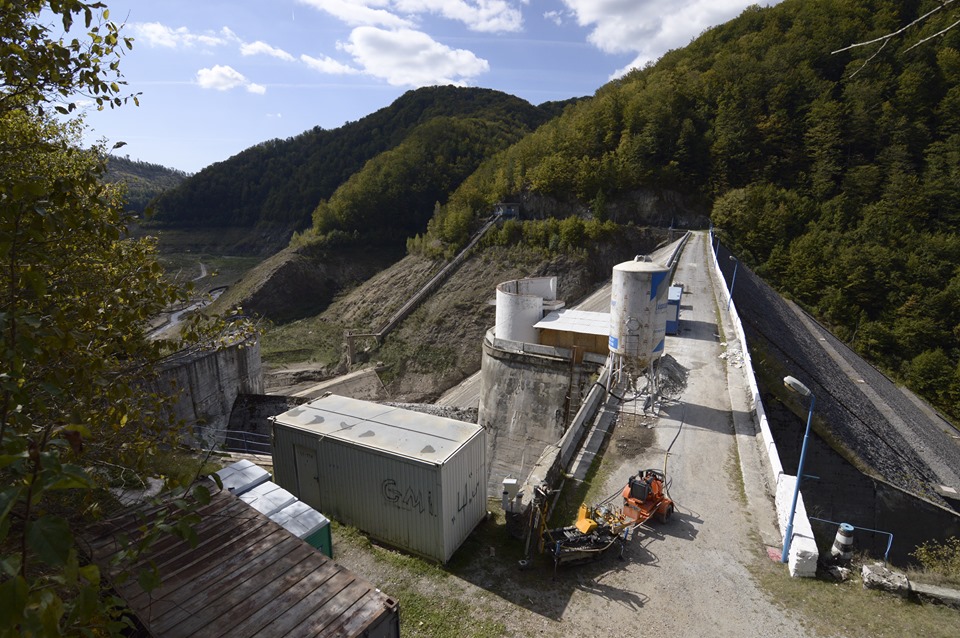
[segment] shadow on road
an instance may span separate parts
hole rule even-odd
[[[719,334],[716,322],[708,322],[702,321],[681,319],[679,322],[679,332],[676,338],[693,339],[714,342],[719,342]]]

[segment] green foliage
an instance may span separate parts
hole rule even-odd
[[[162,398],[145,392],[155,364],[170,345],[145,339],[146,322],[169,303],[185,301],[186,293],[165,282],[152,239],[126,239],[126,221],[117,187],[103,182],[105,148],[80,149],[81,126],[76,120],[65,123],[50,119],[49,104],[66,114],[73,108],[65,100],[79,94],[92,96],[100,106],[121,106],[117,45],[128,45],[101,5],[71,1],[6,3],[0,16],[0,257],[0,561],[0,636],[104,635],[121,633],[126,627],[121,602],[109,594],[97,568],[78,553],[77,530],[109,503],[101,490],[104,467],[137,462],[163,439]],[[76,15],[83,16],[88,34],[68,43],[51,37],[45,23],[55,16],[68,31]],[[188,512],[170,521],[178,533],[189,535],[190,517]]]
[[[428,183],[410,183],[413,198],[423,195],[429,207],[416,213],[425,221],[435,200],[446,199],[447,189],[430,200],[425,191],[445,187],[452,190],[475,167],[479,157],[491,152],[490,144],[507,145],[548,119],[554,112],[553,106],[542,110],[520,99],[494,90],[445,86],[410,90],[388,107],[332,131],[317,127],[289,139],[265,141],[227,160],[213,164],[187,179],[182,185],[161,195],[156,202],[156,221],[179,226],[254,226],[259,223],[282,225],[301,230],[311,225],[311,214],[325,199],[336,208],[329,214],[343,226],[340,216],[347,215],[358,196],[371,206],[374,199],[387,197],[399,185],[380,184],[415,168],[406,161],[422,161]],[[421,138],[410,143],[415,146],[438,140],[437,161],[413,147],[392,155],[401,165],[393,168],[380,158],[370,174],[349,186],[348,193],[335,198],[334,193],[370,161],[404,143],[409,136]],[[458,142],[452,131],[442,132],[439,125],[425,132],[420,128],[436,118],[473,120],[473,127],[489,126],[494,139],[479,140],[470,125],[462,124],[468,139]],[[462,157],[450,155],[459,143]],[[394,232],[393,238],[401,243],[406,236]],[[372,188],[369,197],[359,191]],[[476,147],[463,149],[467,142]],[[509,130],[509,140],[501,138]]]
[[[0,483],[4,496],[0,542],[7,548],[1,581],[16,594],[11,600],[23,602],[4,611],[24,635],[56,635],[65,626],[103,626],[112,622],[113,607],[89,603],[98,600],[100,584],[91,567],[77,564],[73,531],[83,519],[97,478],[89,471],[101,460],[115,463],[140,457],[156,440],[143,434],[152,429],[160,400],[135,389],[149,379],[150,363],[160,359],[165,344],[146,341],[143,330],[147,320],[171,302],[182,300],[184,295],[164,282],[153,241],[122,239],[124,219],[115,188],[98,181],[103,168],[97,154],[78,149],[79,129],[18,110],[0,113],[0,255],[3,259],[1,321],[4,366],[0,374]],[[90,578],[68,577],[83,568]]]
[[[56,110],[65,114],[75,109],[75,103],[68,101],[78,95],[93,99],[98,108],[122,106],[129,98],[137,102],[137,96],[120,97],[121,87],[125,84],[119,71],[119,63],[125,50],[132,48],[132,38],[121,37],[119,25],[109,21],[109,13],[102,3],[77,0],[28,0],[19,2],[4,2],[0,21],[0,111],[31,104],[40,114],[52,103],[57,105]],[[51,16],[60,22],[65,33],[70,31],[78,18],[82,18],[85,35],[68,40],[52,35],[48,21]]]
[[[412,130],[404,141],[394,148],[375,157],[337,189],[330,200],[321,202],[313,214],[313,227],[305,238],[308,243],[312,237],[322,240],[333,234],[350,237],[364,245],[392,244],[423,231],[434,212],[436,201],[443,199],[475,169],[481,160],[519,138],[521,131],[506,123],[466,117],[436,117]],[[468,236],[469,228],[465,222],[461,228],[447,230],[450,235],[463,239]]]
[[[107,164],[107,171],[103,180],[109,183],[120,183],[124,185],[125,210],[143,216],[147,211],[149,204],[160,194],[181,184],[189,176],[182,171],[146,162],[110,155]]]
[[[623,234],[624,228],[613,222],[594,219],[585,220],[577,216],[570,216],[563,219],[550,218],[543,220],[529,221],[507,220],[497,228],[489,231],[482,241],[484,246],[522,246],[554,255],[564,253],[587,253],[590,248],[602,243],[608,243],[614,238]]]
[[[925,570],[937,575],[954,584],[960,584],[960,538],[953,536],[942,543],[931,541],[919,545],[910,555],[917,559]]]

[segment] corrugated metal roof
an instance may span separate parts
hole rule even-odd
[[[195,547],[174,535],[163,535],[140,560],[137,566],[111,564],[122,548],[117,539],[121,533],[136,538],[142,518],[155,519],[160,512],[170,514],[177,510],[171,505],[148,512],[141,511],[95,525],[86,536],[90,555],[152,636],[167,638],[229,635],[235,638],[257,635],[282,636],[360,636],[375,627],[382,631],[376,635],[399,635],[398,603],[375,588],[373,584],[347,570],[224,490],[215,494],[209,504],[197,510],[202,522],[196,525],[197,541]],[[137,568],[152,560],[160,571],[161,586],[148,593],[138,585]],[[120,574],[129,573],[129,579],[119,583]]]
[[[532,327],[534,328],[603,336],[608,336],[610,329],[610,320],[609,313],[594,312],[569,309],[564,309],[550,313]]]
[[[443,464],[463,445],[482,430],[481,426],[429,414],[333,395],[328,395],[278,415],[275,419],[278,423],[356,444],[361,446],[436,464]]]

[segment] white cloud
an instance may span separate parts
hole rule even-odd
[[[473,31],[486,32],[516,32],[522,30],[523,20],[519,4],[527,5],[530,0],[299,0],[299,2],[330,14],[351,26],[377,26],[389,29],[416,28],[422,14],[438,15],[447,19],[461,22]]]
[[[439,15],[445,18],[462,22],[471,30],[483,32],[515,32],[523,30],[523,21],[521,11],[515,4],[506,0],[394,0],[393,5],[397,11],[415,14],[428,13]]]
[[[408,29],[390,31],[366,26],[353,29],[349,42],[341,44],[341,48],[352,56],[357,64],[368,74],[385,80],[393,86],[424,86],[438,84],[464,84],[470,79],[489,70],[489,62],[464,49],[452,49],[434,40],[425,33]]]
[[[286,61],[293,61],[294,57],[290,54],[282,49],[276,48],[259,40],[252,43],[242,43],[240,50],[241,54],[245,56],[258,55],[268,55]]]
[[[571,10],[580,26],[593,28],[588,37],[588,41],[602,51],[609,53],[636,53],[636,58],[631,64],[619,71],[617,75],[655,60],[665,51],[685,46],[710,26],[725,22],[737,16],[748,6],[756,3],[742,0],[677,0],[667,3],[657,0],[563,0],[564,5]],[[780,0],[770,0],[765,4],[776,4]]]
[[[267,91],[264,86],[251,82],[242,74],[229,66],[221,65],[216,65],[211,68],[203,68],[198,71],[196,77],[197,84],[202,88],[223,91],[241,87],[254,94],[263,94]]]
[[[129,26],[137,40],[144,42],[149,46],[172,48],[203,46],[214,47],[236,42],[238,38],[229,28],[224,27],[218,32],[193,33],[186,27],[173,28],[157,22],[150,22],[146,23],[134,23]]]
[[[304,54],[300,56],[300,60],[312,69],[323,73],[336,75],[355,74],[360,72],[359,70],[339,62],[327,56],[316,58]]]
[[[297,0],[302,4],[316,8],[330,14],[351,26],[379,26],[389,28],[407,28],[414,26],[412,22],[380,7],[387,6],[391,3],[385,0]]]
[[[562,26],[564,20],[564,16],[563,12],[553,10],[551,11],[544,12],[543,17],[548,20],[552,21],[556,26]]]

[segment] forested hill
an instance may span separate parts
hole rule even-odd
[[[159,165],[117,156],[111,154],[108,158],[106,182],[123,182],[126,187],[126,210],[133,211],[142,215],[150,201],[162,193],[177,186],[188,178],[188,174],[182,171]]]
[[[727,245],[758,273],[826,321],[856,349],[957,418],[960,411],[960,26],[931,38],[957,20],[956,10],[941,11],[883,43],[831,52],[899,30],[939,4],[935,1],[899,2],[884,0],[788,0],[772,8],[749,7],[739,18],[708,31],[684,49],[669,52],[658,63],[603,86],[592,99],[576,105],[479,168],[432,218],[426,238],[411,242],[411,249],[428,252],[460,243],[494,201],[521,201],[526,215],[543,215],[546,202],[561,214],[581,213],[626,222],[637,219],[643,202],[669,203],[681,194],[703,204]],[[524,224],[509,223],[491,240],[502,243],[528,241]]]
[[[312,213],[320,201],[329,198],[339,186],[374,157],[399,145],[416,128],[436,118],[468,118],[511,130],[511,143],[557,113],[563,103],[552,103],[539,108],[513,96],[487,89],[442,86],[410,90],[389,106],[359,120],[333,130],[325,130],[318,127],[291,138],[264,142],[204,169],[158,199],[156,205],[158,222],[183,226],[252,226],[263,223],[299,228],[309,226]]]

